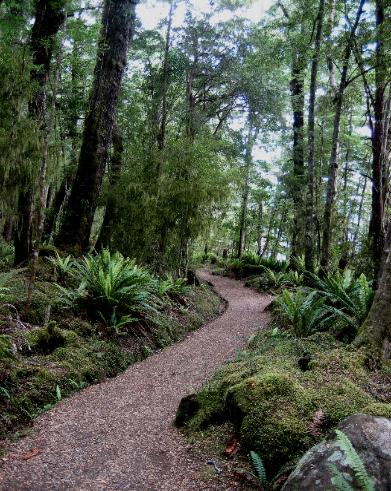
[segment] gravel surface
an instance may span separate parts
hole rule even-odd
[[[131,367],[119,376],[81,391],[37,419],[31,435],[17,442],[5,458],[0,473],[0,490],[11,490],[137,490],[154,491],[236,489],[228,484],[217,488],[198,479],[199,472],[205,467],[205,462],[197,460],[180,434],[172,425],[176,410],[182,397],[198,389],[224,361],[232,357],[256,329],[267,325],[270,316],[264,311],[271,298],[246,288],[241,283],[231,279],[214,276],[202,270],[198,276],[214,284],[216,289],[229,303],[224,314],[188,336],[185,340],[166,349]],[[23,460],[31,450],[39,454],[27,460]]]

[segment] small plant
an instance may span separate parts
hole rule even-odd
[[[56,396],[57,402],[60,402],[62,400],[62,396],[61,389],[59,385],[56,385]]]
[[[320,278],[316,275],[311,275],[319,294],[327,299],[327,308],[334,318],[344,322],[356,331],[365,319],[367,315],[373,299],[374,292],[369,282],[364,274],[361,274],[359,278],[355,280],[351,270],[345,270],[343,274],[339,273],[330,274],[325,278]]]
[[[86,290],[87,298],[101,315],[107,318],[112,315],[114,308],[121,313],[132,312],[140,314],[156,311],[159,302],[156,293],[156,279],[144,269],[136,265],[134,261],[117,252],[113,254],[105,248],[98,254],[85,256],[81,263],[76,266],[81,279],[80,291]]]
[[[55,270],[59,280],[65,280],[66,276],[72,274],[75,270],[75,262],[73,258],[69,255],[65,257],[61,257],[56,250],[55,257],[47,257],[47,261],[51,263]]]
[[[0,360],[8,359],[13,358],[12,345],[10,338],[6,335],[0,334]]]
[[[307,336],[318,330],[322,330],[325,326],[329,318],[328,312],[324,305],[326,300],[325,298],[319,297],[316,291],[308,293],[305,289],[300,289],[293,293],[286,289],[284,289],[281,295],[278,296],[275,302],[276,307],[279,314],[292,328],[296,336],[300,337]]]
[[[127,326],[133,323],[138,319],[130,315],[124,315],[119,317],[117,313],[115,307],[109,319],[106,319],[102,313],[98,312],[102,319],[109,328],[115,331],[116,334],[120,334],[125,326]]]
[[[252,464],[257,475],[253,474],[252,474],[257,480],[259,484],[262,488],[266,483],[266,473],[265,468],[263,462],[261,458],[256,452],[252,451],[250,451],[249,456]]]
[[[0,267],[7,266],[11,265],[13,260],[14,252],[14,247],[10,244],[5,241],[1,238],[0,239]]]
[[[338,429],[336,430],[337,440],[341,449],[344,453],[354,473],[355,477],[359,483],[362,491],[375,491],[375,488],[373,480],[369,475],[362,460],[354,448],[351,442],[345,433]],[[347,482],[344,476],[337,468],[335,464],[330,466],[330,469],[333,475],[332,481],[337,490],[340,491],[353,490],[352,486]]]
[[[184,295],[188,293],[190,289],[185,278],[179,278],[175,280],[173,279],[172,275],[167,275],[167,278],[158,280],[157,281],[156,293],[160,296],[165,296],[163,295],[172,296],[180,296]]]

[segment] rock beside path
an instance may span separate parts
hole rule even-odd
[[[362,461],[367,472],[373,480],[375,491],[391,491],[391,420],[386,418],[372,416],[365,414],[355,414],[343,420],[337,428],[346,434]],[[335,485],[336,473],[333,465],[338,469],[347,483],[355,490],[362,490],[353,470],[349,459],[338,440],[334,431],[328,439],[313,447],[303,456],[294,472],[290,476],[284,486],[282,491],[292,491],[300,489],[301,491],[326,490],[336,489]]]

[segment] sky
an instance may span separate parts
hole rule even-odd
[[[155,29],[160,21],[167,17],[169,6],[167,2],[152,0],[143,0],[137,7],[137,14],[146,29]],[[263,16],[272,3],[272,0],[253,0],[247,8],[243,8],[236,10],[235,14],[241,17],[250,19],[255,22],[259,21]],[[183,21],[188,2],[182,1],[177,6],[173,23],[175,27],[180,27]],[[192,0],[193,9],[191,10],[195,13],[207,13],[210,9],[209,0]],[[225,10],[214,15],[214,21],[224,21],[233,16],[232,12]]]

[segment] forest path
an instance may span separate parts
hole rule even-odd
[[[0,474],[0,490],[37,491],[72,489],[77,490],[134,490],[153,491],[233,489],[225,486],[202,482],[196,477],[206,464],[190,453],[186,442],[172,424],[180,399],[198,389],[224,361],[234,356],[236,351],[244,346],[247,339],[259,328],[267,325],[270,315],[264,311],[271,298],[244,287],[241,282],[213,275],[203,270],[198,275],[213,284],[217,292],[228,301],[228,308],[222,315],[191,334],[184,340],[132,366],[119,376],[81,391],[37,419],[31,435],[18,441],[5,459]],[[41,452],[28,460],[23,460],[24,454],[36,448]]]

